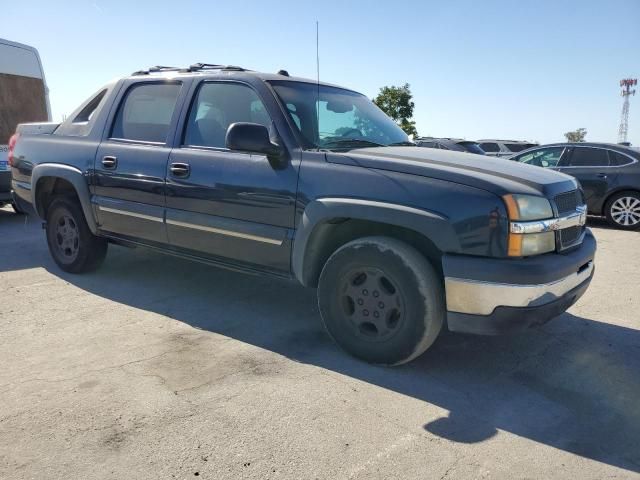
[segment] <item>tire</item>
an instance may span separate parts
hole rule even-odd
[[[92,234],[87,224],[81,208],[77,201],[69,197],[58,197],[52,201],[47,213],[46,234],[49,250],[55,262],[62,270],[72,273],[82,273],[95,270],[101,265],[106,255],[108,245],[107,241]]]
[[[14,200],[11,204],[15,214],[20,215],[24,215],[26,212],[23,211]]]
[[[429,348],[437,338],[442,328],[445,316],[445,306],[443,281],[426,258],[412,247],[396,239],[385,237],[365,237],[346,244],[330,256],[321,272],[318,289],[318,302],[323,323],[334,341],[350,354],[369,363],[384,365],[399,365],[413,360]]]
[[[627,230],[636,230],[640,229],[640,193],[631,191],[621,192],[612,196],[606,203],[605,208],[605,213],[608,223],[615,228]]]

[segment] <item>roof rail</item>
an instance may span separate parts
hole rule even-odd
[[[204,63],[195,63],[186,68],[180,67],[160,66],[162,65],[153,66],[146,70],[140,70],[132,73],[132,75],[148,75],[153,73],[168,72],[172,71],[181,72],[193,72],[205,70],[215,70],[238,71],[245,71],[247,70],[239,66],[227,65],[223,65]]]
[[[228,65],[224,65],[204,63],[199,63],[201,62],[190,65],[187,70],[191,72],[195,71],[204,70],[221,70],[242,71],[246,71],[246,69],[238,66]]]
[[[132,73],[132,75],[147,75],[151,73],[154,73],[168,71],[177,71],[184,70],[184,69],[177,67],[173,67],[156,65],[151,67],[146,70],[140,70]]]

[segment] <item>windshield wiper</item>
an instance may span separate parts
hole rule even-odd
[[[385,146],[385,145],[374,142],[368,140],[358,139],[343,139],[339,140],[333,140],[326,143],[321,148],[327,148],[336,147],[340,148],[377,147]]]
[[[386,145],[388,146],[417,146],[415,143],[407,141],[400,141],[402,142],[397,142]]]

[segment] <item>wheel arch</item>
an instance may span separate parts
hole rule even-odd
[[[392,237],[405,242],[417,249],[430,261],[438,272],[442,273],[441,257],[443,252],[459,251],[459,239],[447,218],[437,213],[396,204],[364,200],[343,198],[326,198],[313,201],[306,206],[296,233],[292,254],[292,268],[294,276],[305,286],[316,287],[323,266],[330,255],[343,245],[355,239],[372,235]]]
[[[97,231],[97,225],[90,202],[90,193],[86,178],[80,170],[72,166],[60,164],[40,164],[35,167],[32,173],[32,204],[37,213],[43,220],[46,219],[47,209],[50,204],[53,197],[57,195],[64,195],[75,196],[80,204],[86,220],[91,232],[95,234]]]

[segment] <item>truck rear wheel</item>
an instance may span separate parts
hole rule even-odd
[[[100,266],[106,255],[108,245],[107,241],[92,234],[88,226],[81,208],[77,202],[67,197],[59,197],[53,200],[48,210],[47,215],[46,233],[49,250],[55,262],[62,270],[72,273],[81,273],[94,270]]]
[[[382,237],[366,237],[346,244],[330,256],[321,272],[318,289],[319,308],[325,327],[336,342],[349,353],[370,363],[386,365],[397,365],[409,362],[420,355],[432,345],[442,328],[445,315],[445,307],[443,282],[427,259],[411,246],[392,238]]]

